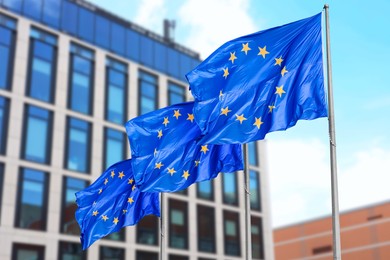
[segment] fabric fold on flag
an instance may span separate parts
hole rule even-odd
[[[130,159],[113,164],[107,169],[95,182],[85,189],[76,193],[76,201],[78,208],[75,213],[75,217],[80,227],[81,234],[80,238],[82,245],[84,251],[97,240],[105,236],[118,231],[123,227],[137,224],[144,216],[151,214],[160,216],[159,193],[145,193],[141,192],[136,188],[131,166],[132,162]]]
[[[202,141],[211,144],[246,143],[263,139],[268,132],[284,130],[293,126],[301,119],[308,120],[327,116],[327,100],[324,86],[321,25],[321,13],[312,17],[238,38],[225,43],[194,69],[186,75],[190,88],[195,100],[193,113],[196,121],[204,135]]]
[[[125,126],[130,143],[133,163],[132,165],[136,184],[141,191],[148,192],[173,192],[184,189],[194,183],[209,180],[217,177],[219,172],[233,172],[243,169],[242,154],[242,150],[241,145],[215,145],[204,143],[198,143],[201,136],[201,132],[194,120],[193,110],[194,102],[187,102],[160,109],[140,116],[128,121]]]

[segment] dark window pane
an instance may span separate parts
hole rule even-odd
[[[136,225],[137,231],[137,243],[151,245],[157,245],[158,243],[158,218],[155,216],[148,215],[150,216],[146,216]]]
[[[225,173],[223,174],[222,174],[223,194],[223,202],[226,204],[234,205],[238,205],[238,201],[237,182],[237,178],[236,173]]]
[[[44,254],[45,248],[42,246],[31,245],[23,244],[14,244],[13,246],[12,259],[15,260],[37,260],[44,259]]]
[[[251,230],[252,250],[252,257],[258,259],[264,259],[263,235],[262,223],[262,219],[258,217],[253,217],[252,215],[251,220]]]
[[[0,89],[10,89],[11,85],[13,61],[14,43],[14,32],[9,29],[5,27],[0,26],[0,36],[1,34],[0,41]],[[0,17],[6,19],[8,18]]]
[[[95,37],[95,42],[97,45],[107,49],[109,49],[110,29],[110,23],[108,20],[101,16],[97,15],[96,18]]]
[[[7,137],[8,123],[9,103],[8,99],[5,98],[0,96],[0,154],[5,154],[6,149]]]
[[[57,0],[46,0],[44,1],[43,12],[43,22],[49,24],[49,25],[54,27],[57,28],[59,27],[60,9],[61,2]]]
[[[111,31],[112,29],[111,38],[111,48],[114,52],[118,54],[123,55],[125,54],[125,39],[126,41],[125,34],[125,28],[113,22],[112,24],[111,22]]]
[[[198,223],[198,250],[204,252],[216,252],[215,237],[215,215],[214,208],[211,207],[201,206],[198,205],[197,209]]]
[[[114,232],[104,237],[103,239],[106,239],[116,241],[124,241],[125,239],[125,230],[124,228],[118,231],[119,232]]]
[[[190,259],[186,256],[176,255],[169,255],[169,260],[187,260]]]
[[[22,155],[24,159],[40,163],[50,164],[51,139],[52,119],[52,113],[44,109],[30,105],[25,107],[25,117],[24,134],[23,141],[24,139],[23,151]]]
[[[257,171],[252,171],[251,169],[250,174],[250,203],[251,209],[256,210],[260,210],[261,208],[260,197],[261,199],[260,192],[259,175]]]
[[[125,137],[124,133],[119,131],[108,128],[105,128],[105,149],[104,153],[105,163],[104,168],[108,168],[111,165],[117,162],[124,160],[125,154]]]
[[[187,209],[188,207],[186,202],[175,200],[170,199],[169,202],[169,246],[173,248],[186,249],[188,248],[188,238]]]
[[[2,201],[3,190],[4,174],[4,164],[2,163],[0,163],[0,201]],[[1,206],[0,208],[0,217],[1,215]]]
[[[78,21],[77,23],[78,13],[78,9],[76,5],[72,3],[67,1],[63,1],[62,4],[62,17],[61,26],[64,31],[74,35],[78,34],[77,33],[77,27]]]
[[[42,3],[43,5],[42,0],[36,0],[32,1],[24,1],[23,6],[23,12],[26,16],[38,21],[39,21],[41,17]]]
[[[258,161],[257,148],[256,142],[250,142],[252,143],[248,143],[248,147],[249,163],[252,165],[258,165]]]
[[[234,212],[224,211],[224,247],[225,253],[226,255],[239,256],[241,255],[240,244],[240,236],[239,221],[239,217],[238,213]]]
[[[59,260],[86,260],[87,258],[87,251],[83,251],[81,245],[81,243],[61,242],[59,244]]]
[[[185,102],[185,88],[183,87],[170,82],[168,85],[168,95],[169,101],[168,99],[168,104],[171,105],[179,103]]]
[[[138,61],[139,60],[140,50],[140,35],[137,33],[129,29],[126,32],[126,37],[127,35],[126,42],[127,46],[126,51],[126,56],[131,59],[134,60]]]
[[[84,180],[77,179],[68,177],[64,177],[63,181],[64,181],[63,195],[62,199],[61,230],[62,233],[70,234],[75,235],[80,235],[80,231],[79,226],[74,217],[77,206],[75,202],[75,193],[82,190],[88,186],[88,182]]]
[[[67,140],[66,169],[73,170],[85,173],[89,171],[89,164],[90,142],[90,123],[78,119],[72,118],[68,118],[67,136]]]
[[[48,174],[37,170],[27,169],[22,169],[19,176],[19,183],[17,217],[15,225],[16,227],[36,230],[46,230],[46,222],[47,192]]]
[[[120,248],[115,248],[111,247],[101,246],[100,249],[100,260],[124,260],[125,258],[125,250]]]
[[[78,36],[82,39],[86,40],[90,42],[93,42],[94,36],[94,14],[90,11],[81,7],[79,7],[79,12],[78,27],[79,31],[78,32]]]
[[[8,8],[18,13],[21,13],[22,5],[22,0],[3,0],[3,5]]]
[[[157,253],[145,252],[141,251],[137,251],[136,254],[136,260],[158,260],[158,255]]]
[[[197,183],[197,194],[198,198],[200,198],[208,200],[213,200],[214,195],[213,182],[212,180],[208,181],[205,181]]]
[[[144,36],[140,36],[140,46],[142,46],[142,49],[140,53],[140,60],[141,64],[153,67],[154,64],[153,59],[154,52],[153,51],[153,41],[149,38]]]

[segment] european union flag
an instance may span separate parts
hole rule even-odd
[[[257,140],[263,139],[268,132],[283,130],[293,126],[301,119],[309,120],[327,116],[327,105],[324,87],[321,30],[321,13],[312,17],[281,26],[238,38],[224,44],[192,71],[186,75],[192,93],[195,99],[194,112],[195,119],[200,127],[204,137],[202,141],[215,144],[234,143],[245,143]]]
[[[159,193],[145,193],[141,192],[136,188],[133,175],[131,168],[132,160],[126,160],[117,163],[111,166],[91,185],[85,189],[76,193],[76,201],[78,208],[75,214],[76,219],[80,227],[81,233],[80,237],[83,249],[86,249],[97,240],[111,233],[119,231],[123,227],[137,224],[145,215],[153,214],[160,217]]]
[[[172,192],[184,189],[194,183],[211,179],[216,177],[219,172],[232,172],[243,169],[242,154],[241,145],[222,145],[200,144],[198,141],[201,136],[201,132],[194,120],[193,109],[194,102],[189,102],[171,106],[151,112],[135,118],[126,123],[126,130],[130,143],[132,155],[134,176],[137,187],[142,191],[147,191]]]

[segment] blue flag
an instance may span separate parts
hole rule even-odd
[[[203,142],[218,144],[231,143],[244,143],[263,139],[268,132],[283,130],[293,126],[301,119],[309,120],[327,116],[327,105],[324,87],[321,30],[321,13],[312,17],[281,26],[238,38],[225,43],[192,71],[186,75],[192,93],[195,99],[194,116],[204,136]]]
[[[138,188],[142,191],[172,192],[184,189],[196,182],[208,180],[216,177],[219,172],[232,172],[243,169],[242,154],[241,145],[222,145],[200,144],[198,141],[201,136],[201,132],[194,120],[193,109],[194,102],[189,102],[171,106],[151,112],[135,118],[126,123],[126,131],[129,139],[132,154],[134,177]]]
[[[153,214],[160,217],[159,193],[144,193],[139,191],[136,187],[131,167],[132,160],[126,160],[117,163],[111,166],[91,185],[85,189],[76,193],[76,202],[78,206],[75,215],[77,221],[80,227],[81,233],[80,237],[83,249],[86,249],[97,240],[111,233],[119,231],[123,227],[137,224],[145,215]]]

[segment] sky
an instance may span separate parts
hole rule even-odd
[[[390,85],[386,78],[390,72],[390,36],[388,32],[390,25],[390,0],[362,1],[310,1],[294,0],[276,1],[254,0],[144,0],[133,1],[113,0],[89,0],[94,4],[157,33],[162,34],[163,19],[176,20],[176,26],[174,35],[175,41],[199,53],[203,59],[225,42],[243,35],[285,24],[314,15],[322,11],[324,4],[330,4],[330,31],[337,158],[339,205],[341,212],[390,200]],[[271,133],[266,136],[266,151],[272,225],[276,228],[329,215],[331,214],[331,191],[329,138],[328,121],[326,117],[310,121],[299,121],[297,125],[285,131]]]

